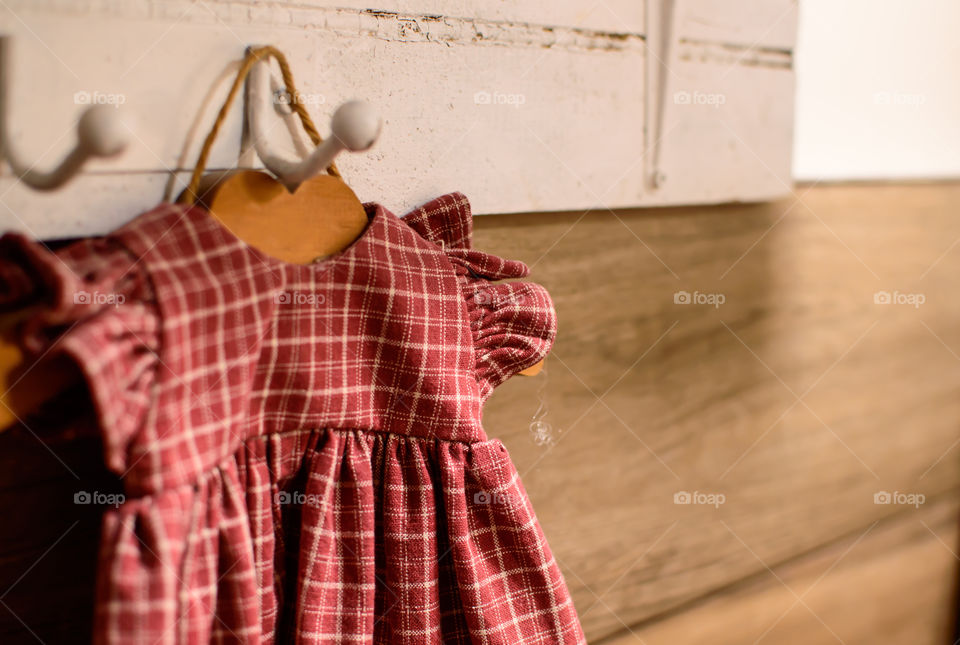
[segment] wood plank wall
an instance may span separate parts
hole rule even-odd
[[[960,438],[960,303],[955,285],[960,271],[960,184],[801,186],[791,199],[767,204],[477,218],[477,247],[528,262],[556,300],[561,332],[544,376],[512,380],[495,393],[484,412],[487,432],[505,439],[573,593],[590,642],[629,643],[876,643],[913,645],[949,642],[957,574]],[[537,443],[529,427],[543,402],[552,442]],[[675,494],[700,492],[694,500],[723,504],[676,504]],[[677,304],[678,291],[709,304]],[[901,504],[874,503],[884,491]]]

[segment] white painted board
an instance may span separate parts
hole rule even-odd
[[[764,169],[789,164],[789,120],[784,106],[792,105],[790,64],[761,70],[736,59],[720,83],[732,95],[753,98],[750,109],[742,112],[739,100],[724,108],[724,119],[736,128],[754,128],[742,137],[750,150],[729,151],[714,119],[688,111],[684,122],[666,138],[660,160],[669,167],[671,180],[659,188],[649,184],[651,128],[646,109],[653,88],[648,80],[647,3],[618,0],[587,7],[575,3],[521,2],[484,3],[466,0],[443,4],[429,0],[383,3],[374,11],[352,0],[332,8],[313,2],[259,4],[239,1],[151,2],[144,0],[7,0],[0,8],[0,31],[15,36],[11,69],[10,130],[15,150],[41,167],[52,165],[72,145],[75,121],[87,101],[113,101],[130,132],[132,145],[120,159],[93,163],[68,187],[47,196],[28,190],[7,175],[0,177],[0,229],[25,229],[40,237],[100,233],[158,203],[171,170],[182,185],[247,44],[275,44],[285,52],[317,125],[326,134],[333,109],[346,99],[361,98],[373,103],[386,120],[382,136],[371,152],[342,156],[337,163],[358,195],[400,213],[440,193],[458,190],[467,193],[477,213],[577,210],[767,198],[785,190]],[[210,169],[235,167],[238,163],[242,105],[238,101],[214,149]],[[682,76],[708,83],[718,61],[693,59],[671,63]],[[708,163],[676,166],[690,150],[720,155],[720,170]],[[281,122],[274,147],[295,150]],[[723,39],[696,45],[705,49],[731,44]],[[731,165],[723,161],[733,153],[742,163]],[[678,117],[665,109],[663,125]],[[665,35],[672,42],[683,35],[682,30]],[[755,31],[730,37],[749,40]]]

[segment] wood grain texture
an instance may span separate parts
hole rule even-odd
[[[902,505],[874,504],[875,493],[919,493],[930,499],[956,491],[960,482],[960,300],[953,295],[960,268],[960,220],[956,216],[960,184],[799,187],[796,198],[771,204],[478,218],[477,247],[528,262],[555,299],[560,325],[559,338],[544,375],[508,382],[490,400],[483,419],[489,434],[505,438],[571,588],[589,638],[605,637],[774,565],[909,509]],[[529,428],[542,399],[554,443],[539,446]],[[683,491],[725,495],[722,506],[674,504],[674,494]],[[724,300],[720,306],[674,303],[681,290],[693,300]],[[922,305],[874,303],[878,293],[898,302],[925,300]]]
[[[956,588],[952,578],[944,573],[957,570],[958,516],[960,498],[953,494],[926,507],[918,513],[900,513],[805,557],[760,574],[735,587],[715,593],[704,602],[603,642],[607,645],[670,645],[708,642],[714,645],[772,644],[783,645],[818,645],[882,643],[886,645],[938,645],[953,642],[952,608],[956,600]]]

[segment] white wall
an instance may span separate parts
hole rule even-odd
[[[960,2],[956,0],[801,0],[796,58],[797,81],[794,177],[803,180],[884,179],[960,176]]]

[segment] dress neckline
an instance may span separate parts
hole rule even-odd
[[[230,245],[234,246],[268,266],[295,271],[306,271],[314,273],[322,273],[355,255],[369,245],[372,238],[376,237],[377,231],[383,227],[388,212],[383,206],[375,202],[363,203],[368,219],[368,223],[363,232],[346,247],[333,254],[306,264],[295,263],[286,261],[269,254],[235,234],[232,230],[205,208],[199,205],[194,205],[187,208],[186,213],[204,220],[212,227],[216,229]]]

